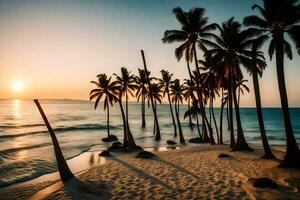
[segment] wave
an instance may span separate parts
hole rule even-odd
[[[37,148],[44,147],[51,145],[51,143],[44,143],[42,144],[35,145],[29,146],[27,146],[15,148],[8,149],[0,151],[0,155],[6,157],[7,154],[12,153],[23,150],[28,150]]]
[[[18,128],[22,128],[37,127],[44,126],[44,124],[25,124],[21,125],[15,124],[8,124],[4,125],[0,125],[0,128],[9,129]]]
[[[98,124],[81,124],[83,125],[78,125],[66,127],[62,127],[54,128],[54,132],[67,132],[71,131],[90,130],[103,130],[107,129],[107,127],[106,125]],[[6,135],[0,135],[0,140],[2,139],[6,139],[10,138],[26,136],[28,135],[43,134],[48,133],[48,131],[46,130],[42,130],[40,131],[34,131],[25,133]],[[112,130],[116,130],[121,128],[120,125],[115,125],[117,126],[111,125],[110,124],[110,129]]]
[[[285,141],[286,139],[286,138],[278,136],[268,136],[266,137],[270,140],[276,140]],[[261,137],[259,136],[253,136],[255,137],[251,137],[251,139],[256,140],[261,140]]]

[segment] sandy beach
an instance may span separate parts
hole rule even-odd
[[[299,187],[300,171],[286,170],[276,168],[279,162],[272,160],[264,160],[259,158],[262,154],[262,150],[260,146],[255,146],[255,152],[231,152],[227,146],[219,145],[214,146],[186,147],[179,149],[160,152],[154,152],[159,157],[152,159],[139,159],[134,157],[137,153],[125,154],[114,153],[112,157],[106,159],[106,164],[94,167],[78,175],[78,180],[74,181],[67,185],[64,185],[60,182],[45,182],[33,184],[24,183],[1,190],[1,199],[99,199],[100,196],[103,199],[300,199]],[[258,178],[260,177],[269,177],[280,186],[276,189],[255,189],[249,181],[249,178]],[[282,158],[284,147],[276,145],[273,149],[277,157]],[[227,158],[218,158],[219,153],[225,153],[231,156]]]

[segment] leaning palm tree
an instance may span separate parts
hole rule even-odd
[[[170,86],[170,94],[172,97],[172,101],[174,102],[175,106],[175,112],[178,126],[179,130],[179,135],[180,143],[185,143],[185,141],[182,130],[180,122],[179,111],[179,105],[183,103],[184,93],[184,86],[180,84],[180,80],[179,79],[175,79],[174,83],[171,85]]]
[[[69,168],[67,163],[61,151],[61,149],[59,143],[55,134],[44,112],[38,100],[34,98],[34,102],[38,108],[39,111],[47,127],[51,137],[55,153],[57,164],[59,172],[62,182],[66,182],[73,178],[75,177]]]
[[[196,70],[198,74],[195,78],[200,77],[200,69],[198,65],[198,61],[197,54],[196,45],[198,45],[202,51],[206,51],[205,43],[211,43],[207,38],[211,37],[212,33],[210,32],[216,28],[216,24],[208,24],[208,18],[204,17],[205,9],[201,8],[194,8],[186,12],[179,7],[173,9],[173,12],[176,18],[181,24],[181,30],[169,30],[165,31],[162,41],[165,43],[183,42],[175,51],[175,55],[178,60],[180,60],[184,54],[187,62],[190,63],[194,57],[194,62],[196,66]],[[205,112],[202,96],[201,87],[202,87],[201,83],[199,79],[196,80],[196,85],[198,89],[197,92],[200,107],[203,111],[201,113],[205,123],[202,125],[207,128],[212,136],[212,130],[211,126],[208,122]]]
[[[210,51],[216,56],[221,57],[224,63],[224,71],[229,80],[228,87],[230,113],[231,141],[234,137],[233,132],[234,128],[233,127],[232,104],[232,99],[235,109],[234,108],[235,113],[237,126],[237,141],[233,146],[233,150],[247,150],[252,151],[253,149],[249,147],[245,139],[242,126],[240,115],[238,102],[237,97],[237,87],[236,82],[242,79],[243,75],[241,69],[243,62],[241,61],[247,59],[247,57],[252,52],[248,50],[248,42],[249,38],[253,37],[251,31],[247,30],[241,30],[241,24],[233,19],[235,18],[231,18],[222,24],[222,26],[217,26],[221,36],[212,36],[216,42],[213,44],[209,44],[214,48]]]
[[[133,95],[134,90],[137,87],[135,83],[134,76],[128,71],[126,67],[122,67],[121,70],[121,76],[114,74],[116,77],[116,81],[117,87],[119,91],[119,103],[121,104],[120,106],[122,107],[122,97],[124,94],[125,98],[125,113],[126,135],[124,138],[124,142],[127,140],[129,146],[136,146],[132,135],[130,130],[128,116],[128,92],[132,97]],[[120,109],[122,110],[124,108]]]
[[[142,128],[144,128],[146,127],[145,112],[145,96],[146,96],[148,92],[147,85],[146,73],[145,70],[141,69],[138,69],[139,73],[139,76],[136,76],[135,79],[137,85],[137,89],[136,93],[137,101],[141,100],[141,105],[142,123]]]
[[[293,131],[290,117],[287,94],[286,91],[284,71],[284,54],[290,59],[292,59],[291,45],[285,40],[284,35],[288,35],[295,44],[299,54],[300,54],[300,24],[299,26],[300,17],[299,4],[297,0],[283,0],[279,1],[269,0],[263,0],[263,6],[255,5],[251,8],[258,10],[261,16],[254,15],[245,18],[243,23],[247,26],[252,26],[253,31],[272,39],[269,46],[269,55],[271,59],[275,51],[276,59],[276,66],[279,89],[284,120],[287,143],[286,152],[284,159],[279,166],[283,167],[300,168],[300,152]]]
[[[117,97],[115,93],[116,82],[111,82],[111,76],[109,79],[106,74],[99,74],[98,76],[97,74],[98,81],[91,81],[96,87],[96,88],[91,90],[90,93],[90,100],[96,99],[95,101],[94,108],[97,109],[97,107],[102,98],[104,98],[104,110],[107,110],[107,134],[108,134],[107,138],[103,138],[103,141],[114,141],[118,139],[114,136],[110,134],[109,115],[109,105],[113,106],[113,102],[114,104],[117,100]]]
[[[169,89],[171,84],[173,83],[172,78],[173,74],[171,74],[167,71],[165,70],[161,70],[162,77],[159,81],[162,86],[163,93],[163,97],[165,97],[167,95],[169,106],[172,118],[172,122],[174,127],[174,137],[177,137],[177,132],[176,123],[174,117],[173,111],[172,104],[170,97],[170,93]]]
[[[148,74],[149,73],[146,73],[147,81],[148,82],[149,92],[151,104],[154,117],[154,122],[156,126],[155,140],[158,141],[161,139],[160,130],[159,126],[157,113],[154,105],[154,99],[152,97],[152,93],[151,80]],[[145,51],[141,50],[142,59],[143,59],[144,70],[147,71],[147,66],[145,58],[144,52]]]

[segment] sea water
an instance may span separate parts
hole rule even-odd
[[[38,110],[32,100],[0,100],[0,172],[0,188],[4,187],[17,183],[27,181],[32,179],[52,172],[57,171],[51,139]],[[63,153],[66,159],[71,159],[85,152],[90,152],[102,150],[110,145],[101,141],[102,138],[107,136],[106,113],[103,109],[103,104],[100,104],[96,111],[92,102],[72,100],[41,100],[40,102],[58,138]],[[141,106],[139,103],[129,102],[129,118],[130,128],[137,144],[145,148],[153,148],[166,146],[166,140],[178,140],[173,138],[174,130],[169,105],[165,104],[157,105],[158,119],[162,138],[160,142],[154,141],[153,128],[153,117],[151,108],[146,108],[146,128],[141,128]],[[282,113],[280,108],[264,108],[263,111],[265,126],[270,144],[275,145],[285,145],[285,134]],[[240,110],[242,123],[245,136],[249,143],[261,143],[257,117],[255,108],[241,108]],[[119,105],[117,104],[110,108],[110,129],[111,133],[117,136],[122,143],[123,136],[123,125]],[[198,136],[197,128],[195,126],[193,131],[190,129],[188,119],[183,118],[184,113],[187,109],[186,105],[180,106],[180,118],[185,140]],[[294,131],[297,141],[300,141],[300,108],[291,108],[290,112]],[[228,143],[228,130],[226,116],[226,110],[224,110],[223,125],[224,141]],[[220,109],[215,107],[215,112],[217,123],[219,124]],[[200,126],[202,121],[200,117]]]

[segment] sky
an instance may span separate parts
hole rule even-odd
[[[172,12],[173,8],[179,6],[186,10],[196,7],[202,7],[206,9],[206,14],[209,18],[209,22],[221,23],[233,16],[240,22],[244,17],[256,13],[251,10],[251,6],[256,3],[261,5],[261,0],[180,0],[151,0],[147,1],[137,0],[53,0],[49,1],[43,0],[0,0],[0,99],[28,98],[51,99],[79,99],[88,100],[89,92],[93,87],[89,81],[95,80],[97,74],[106,73],[110,76],[114,73],[120,73],[120,68],[125,65],[131,72],[138,74],[138,68],[143,68],[140,50],[144,49],[148,67],[152,74],[159,77],[161,69],[165,69],[173,73],[175,78],[188,78],[188,72],[184,61],[178,62],[174,55],[174,49],[180,44],[164,44],[160,41],[166,29],[180,29],[180,25],[176,20]],[[262,103],[264,107],[275,107],[280,106],[280,101],[274,60],[270,61],[268,55],[266,55],[268,66],[261,80]],[[290,107],[300,107],[300,81],[299,77],[300,71],[300,60],[293,46],[294,60],[285,60],[285,75]],[[248,107],[255,107],[252,79],[246,75],[246,79],[249,79],[248,85],[251,91],[241,98],[241,106]],[[262,48],[266,52],[267,46]]]

